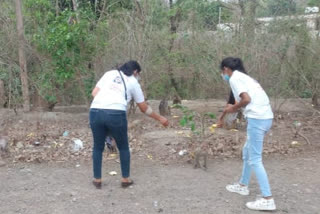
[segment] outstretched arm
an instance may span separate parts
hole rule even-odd
[[[163,126],[168,126],[169,124],[168,119],[160,115],[153,111],[151,107],[147,105],[146,101],[141,103],[137,103],[138,106],[141,112],[145,113],[145,114],[154,119],[159,121]]]

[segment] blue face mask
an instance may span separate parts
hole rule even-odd
[[[229,82],[230,78],[227,74],[222,74],[223,79],[227,82]]]

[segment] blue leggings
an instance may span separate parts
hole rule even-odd
[[[115,139],[120,155],[120,159],[122,175],[123,178],[126,178],[130,176],[130,154],[128,142],[127,125],[127,121],[126,112],[120,110],[98,109],[90,109],[89,117],[90,121],[90,126],[92,131],[94,144],[93,145],[93,168],[94,178],[99,179],[101,178],[102,158],[102,154],[104,150],[106,137],[107,135],[111,135]]]

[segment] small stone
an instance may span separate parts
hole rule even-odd
[[[23,169],[25,168],[21,169],[21,172],[30,173],[33,171],[30,169]]]
[[[306,193],[313,193],[313,191],[311,189],[307,188],[305,190]]]
[[[16,146],[16,147],[20,149],[24,147],[23,143],[22,142],[18,142]]]
[[[76,195],[78,193],[74,192],[71,192],[70,195],[71,197]]]
[[[6,164],[4,161],[0,161],[0,167],[4,167]]]
[[[33,145],[39,146],[40,144],[41,143],[37,141],[33,143],[35,144]]]
[[[1,136],[0,137],[0,150],[6,151],[7,149],[8,142],[6,138]]]
[[[78,199],[74,198],[73,197],[72,202],[76,202],[77,200]]]
[[[225,146],[221,143],[219,143],[216,148],[218,152],[219,151],[222,151],[224,147]]]

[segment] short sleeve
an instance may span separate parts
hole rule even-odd
[[[131,94],[133,98],[136,103],[141,103],[145,101],[143,92],[139,83],[137,81],[133,86],[133,88],[131,92]]]
[[[231,79],[230,82],[230,86],[235,97],[240,97],[240,94],[246,92],[248,92],[248,89],[245,82],[238,78],[236,79]]]

